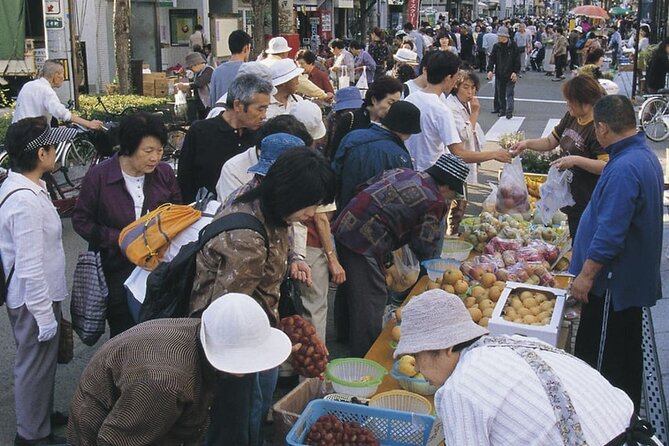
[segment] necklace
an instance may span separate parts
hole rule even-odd
[[[584,126],[588,124],[593,120],[593,116],[591,115],[589,115],[584,118],[577,118],[577,123],[582,126]]]

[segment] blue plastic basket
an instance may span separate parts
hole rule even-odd
[[[381,445],[396,446],[427,446],[434,421],[434,417],[427,415],[376,408],[360,405],[324,400],[315,400],[309,403],[289,432],[286,438],[287,445],[300,446],[304,445],[311,427],[322,415],[335,415],[342,421],[349,422],[353,421],[370,430]]]

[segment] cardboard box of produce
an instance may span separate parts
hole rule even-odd
[[[152,80],[144,80],[143,83],[143,95],[146,96],[151,96],[151,97],[155,96],[155,90],[154,81]]]
[[[513,282],[508,282],[496,305],[488,325],[489,332],[494,335],[519,335],[535,337],[554,346],[558,346],[559,334],[562,323],[567,291],[563,289],[545,287]]]
[[[154,80],[155,91],[154,95],[156,96],[154,97],[166,97],[168,93],[168,79],[166,78],[159,78]]]

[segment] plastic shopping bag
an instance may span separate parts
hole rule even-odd
[[[418,260],[407,244],[406,245],[392,253],[393,260],[393,264],[386,269],[386,285],[391,291],[401,292],[413,286],[416,282],[418,278],[420,270],[420,265]]]
[[[488,212],[492,214],[496,213],[496,203],[497,199],[498,189],[497,185],[492,183],[488,183],[491,188],[491,192],[483,202],[482,205],[482,212]]]
[[[523,170],[520,157],[515,157],[511,163],[504,165],[499,184],[496,206],[497,211],[501,213],[524,213],[529,211],[528,190],[525,182]]]
[[[366,72],[366,66],[363,66],[363,70],[361,75],[356,84],[356,87],[360,90],[362,98],[364,98],[369,87],[368,84]]]
[[[541,197],[536,204],[539,213],[544,224],[551,224],[553,215],[561,208],[567,206],[573,206],[575,202],[570,191],[570,184],[573,178],[573,172],[569,170],[560,171],[557,167],[551,165],[546,182],[540,186],[540,193]]]

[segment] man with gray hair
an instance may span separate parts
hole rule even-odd
[[[24,118],[44,116],[50,123],[53,117],[62,121],[74,123],[90,129],[99,129],[103,128],[103,123],[97,120],[89,121],[69,111],[60,101],[54,89],[60,87],[64,82],[64,66],[56,60],[46,60],[43,68],[41,77],[25,84],[20,91],[16,101],[16,107],[12,119],[12,124]]]
[[[213,193],[223,164],[232,157],[244,151],[256,143],[256,131],[263,125],[273,89],[271,83],[252,74],[244,74],[234,79],[229,88],[225,111],[216,117],[195,122],[189,129],[184,140],[178,168],[178,180],[184,201],[189,202],[193,201],[199,188],[205,187]]]
[[[571,294],[583,304],[580,324],[575,345],[575,355],[598,369],[614,385],[627,392],[638,410],[640,405],[643,376],[642,330],[642,307],[652,307],[662,295],[660,263],[662,252],[663,220],[663,172],[656,154],[648,147],[643,133],[638,133],[633,103],[623,95],[605,96],[596,103],[593,110],[596,139],[611,157],[600,177],[580,221],[573,245],[573,254],[569,271],[576,276],[571,286]]]

